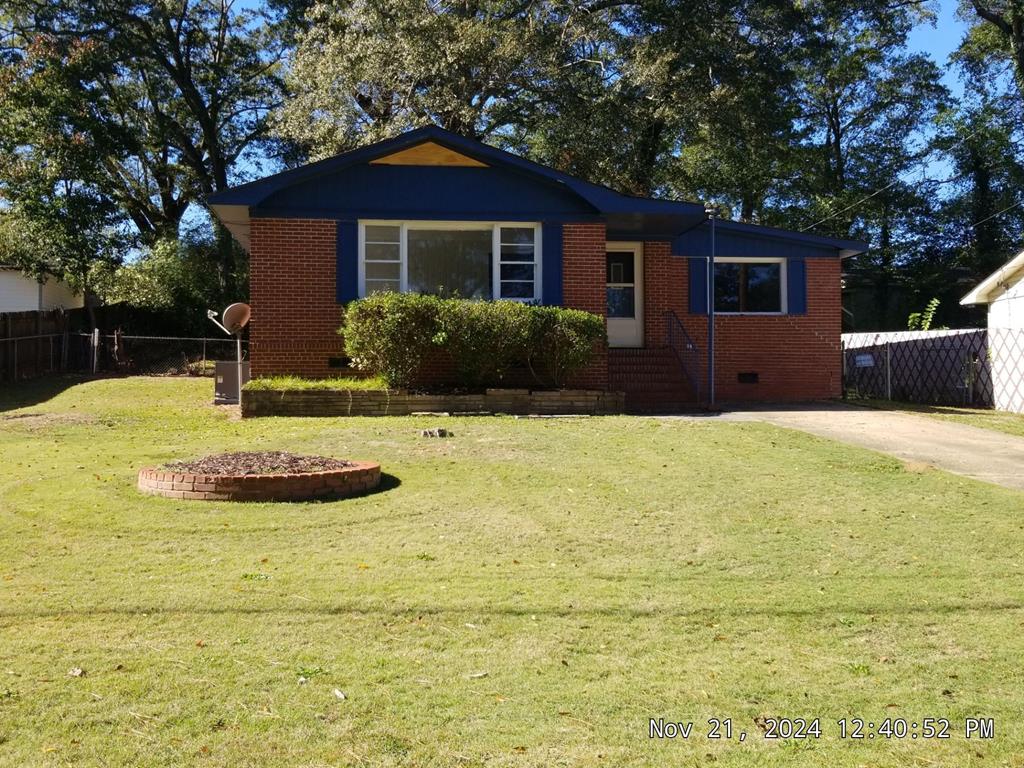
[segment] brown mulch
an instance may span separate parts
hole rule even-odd
[[[264,451],[262,452],[237,452],[214,455],[191,461],[178,461],[166,463],[162,469],[207,475],[296,474],[341,469],[353,466],[352,462],[327,457],[298,455],[285,452]]]

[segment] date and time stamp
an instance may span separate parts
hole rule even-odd
[[[757,729],[741,728],[730,718],[710,718],[706,721],[679,721],[663,718],[649,718],[648,737],[653,740],[687,740],[699,738],[714,740],[745,742],[749,739],[788,741],[814,740],[831,735],[841,740],[858,741],[887,740],[944,740],[956,738],[971,740],[991,740],[996,738],[996,724],[993,718],[970,717],[957,721],[939,717],[925,717],[918,719],[909,719],[888,717],[877,720],[853,717],[830,720],[815,718],[758,717],[753,721]]]

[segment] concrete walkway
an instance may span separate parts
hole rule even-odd
[[[1024,490],[1024,439],[995,431],[913,414],[840,404],[819,403],[802,405],[779,405],[727,411],[719,417],[726,420],[760,421],[783,427],[801,430],[822,437],[852,444],[885,453],[907,461],[919,462],[965,476],[1019,490]]]

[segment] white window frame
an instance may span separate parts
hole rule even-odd
[[[387,220],[367,219],[358,221],[358,294],[360,298],[366,297],[366,226],[396,226],[400,228],[399,240],[400,260],[400,293],[408,292],[408,243],[407,234],[409,229],[428,229],[458,231],[492,231],[492,298],[501,298],[501,228],[532,228],[534,232],[534,295],[530,297],[507,298],[501,300],[528,303],[541,301],[543,296],[542,275],[542,225],[538,222],[490,221],[403,220]],[[529,264],[525,261],[513,263]]]
[[[732,263],[761,264],[780,264],[780,311],[767,312],[733,311],[714,310],[716,315],[724,315],[737,316],[741,315],[752,316],[780,316],[788,314],[788,288],[787,259],[779,257],[717,257],[713,260],[715,265]],[[716,297],[711,297],[712,301]]]

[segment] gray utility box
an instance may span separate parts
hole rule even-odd
[[[238,404],[238,363],[234,361],[215,361],[215,404]],[[243,385],[250,380],[250,369],[248,360],[241,363],[242,383]]]

